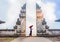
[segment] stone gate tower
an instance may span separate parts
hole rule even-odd
[[[40,6],[36,3],[36,22],[37,34],[41,35],[39,34],[46,31],[46,28],[48,28],[47,24],[46,26],[45,17],[44,19],[43,14]],[[16,24],[18,33],[19,33],[24,36],[27,34],[25,34],[26,32],[26,2],[21,8],[20,15],[19,13],[19,18],[17,20]]]

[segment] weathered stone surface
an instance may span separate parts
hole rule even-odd
[[[43,37],[20,37],[16,39],[10,42],[53,42],[53,41]]]

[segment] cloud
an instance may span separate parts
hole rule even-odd
[[[41,1],[38,0],[37,2],[41,8],[45,19],[46,19],[47,25],[49,25],[50,28],[53,28],[54,22],[57,18],[56,19],[55,11],[56,3],[52,2],[50,2],[46,0],[45,3]]]
[[[4,25],[5,27],[3,28],[7,27],[11,27],[9,26],[13,27],[13,24],[14,26],[17,18],[18,18],[21,8],[21,6],[27,1],[25,0],[21,1],[23,0],[9,0],[7,1],[11,4],[9,4],[10,6],[7,12],[7,18],[9,19],[7,19],[5,24],[3,24],[2,23],[2,27]],[[35,1],[40,5],[38,6],[41,6],[44,16],[46,20],[50,26],[54,23],[50,21],[54,21],[56,18],[55,12],[55,8],[56,4],[53,2],[48,2],[47,0],[47,3],[44,3],[40,0]],[[50,24],[50,22],[51,22],[51,23]]]
[[[11,3],[11,5],[8,11],[7,15],[8,19],[6,25],[9,26],[10,29],[10,26],[13,28],[14,25],[15,25],[16,22],[18,17],[19,18],[20,10],[21,10],[21,6],[22,6],[22,4],[24,4],[24,1],[21,1],[21,0],[11,0],[9,1]],[[10,24],[8,25],[8,24]],[[10,26],[9,26],[10,25]]]
[[[6,29],[7,28],[12,29],[15,24],[16,24],[17,18],[19,18],[19,14],[20,14],[21,7],[25,2],[25,0],[21,1],[22,0],[7,0],[9,4],[9,7],[6,14],[7,19],[5,24],[0,24],[1,29],[4,29],[2,28]]]
[[[38,0],[37,2],[39,5],[39,7],[40,5],[43,12],[45,19],[49,21],[54,21],[56,18],[55,12],[55,8],[56,4],[52,2],[43,3],[42,1],[39,2]]]

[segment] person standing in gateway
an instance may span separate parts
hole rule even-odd
[[[32,29],[33,25],[31,25],[30,27],[29,25],[30,31],[29,37],[30,36],[32,36]]]

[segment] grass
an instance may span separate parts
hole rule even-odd
[[[15,39],[16,38],[10,37],[5,37],[1,38],[0,36],[0,41],[4,42],[2,41],[9,42]]]

